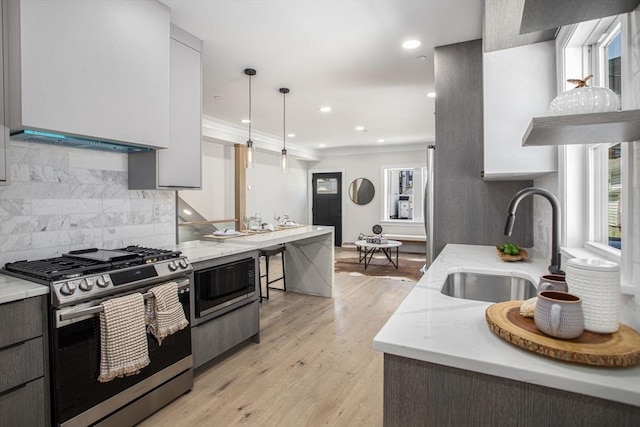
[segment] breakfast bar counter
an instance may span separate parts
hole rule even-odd
[[[450,297],[439,292],[448,274],[456,272],[467,272],[514,276],[527,279],[536,284],[540,276],[546,273],[547,260],[535,255],[527,262],[506,263],[497,258],[495,246],[450,245],[446,246],[422,278],[375,337],[373,343],[374,349],[385,353],[385,410],[392,399],[388,394],[387,380],[393,380],[389,371],[398,362],[412,364],[431,371],[438,369],[462,375],[477,375],[490,382],[498,380],[511,384],[524,384],[538,386],[545,390],[563,391],[592,397],[594,401],[605,399],[614,405],[619,405],[640,415],[640,365],[624,368],[605,368],[569,363],[542,356],[517,347],[503,340],[491,332],[485,319],[485,311],[492,303]]]
[[[286,245],[285,258],[285,271],[287,278],[287,290],[312,295],[331,297],[333,286],[334,245],[333,227],[304,225],[263,232],[244,234],[237,237],[222,239],[210,239],[180,243],[176,247],[193,263],[282,244]]]

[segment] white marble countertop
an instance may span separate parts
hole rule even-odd
[[[280,229],[273,231],[268,231],[250,234],[234,238],[224,240],[225,243],[230,243],[253,244],[258,246],[259,248],[288,242],[322,235],[332,232],[333,227],[307,225]]]
[[[180,250],[188,259],[192,263],[250,251],[278,244],[285,243],[327,234],[332,232],[333,228],[324,226],[306,226],[278,230],[271,232],[267,232],[251,234],[237,237],[224,239],[204,240],[186,242],[176,245],[175,249]]]
[[[495,246],[450,245],[446,246],[422,278],[375,337],[373,343],[375,350],[400,356],[491,375],[592,396],[633,405],[640,406],[640,365],[628,368],[606,368],[568,363],[539,355],[517,347],[503,340],[490,331],[485,319],[485,310],[491,303],[454,298],[439,293],[444,280],[449,273],[460,271],[517,276],[528,279],[537,284],[539,277],[546,272],[547,260],[532,254],[530,262],[504,263],[497,258]]]
[[[0,274],[0,304],[16,301],[27,298],[49,294],[49,288],[50,287],[4,274]]]
[[[181,243],[175,246],[169,247],[172,249],[176,249],[182,252],[182,255],[186,256],[189,262],[193,263],[235,254],[252,251],[259,248],[255,245],[250,245],[238,243],[231,243],[227,241],[215,241],[197,240]]]

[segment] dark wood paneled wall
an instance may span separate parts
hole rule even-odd
[[[503,235],[508,205],[511,198],[521,188],[532,186],[532,181],[513,181],[487,182],[480,177],[483,166],[483,105],[482,44],[481,39],[435,48],[436,116],[435,190],[434,252],[436,256],[447,243],[493,245],[506,240],[514,242],[521,246],[529,247],[533,246],[532,219],[532,204],[530,198],[519,205],[513,237],[509,238]]]

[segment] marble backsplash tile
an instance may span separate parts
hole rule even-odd
[[[123,154],[10,141],[9,151],[11,180],[10,185],[0,188],[0,264],[23,259],[37,259],[56,256],[71,250],[91,247],[106,248],[115,248],[133,244],[158,247],[175,244],[175,193],[170,191],[128,190],[127,185],[127,156]]]

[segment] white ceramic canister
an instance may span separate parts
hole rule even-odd
[[[569,292],[581,298],[584,317],[584,329],[595,333],[612,333],[617,331],[619,327],[620,305],[620,269],[618,263],[596,259],[572,258],[567,261],[566,274],[566,280]]]

